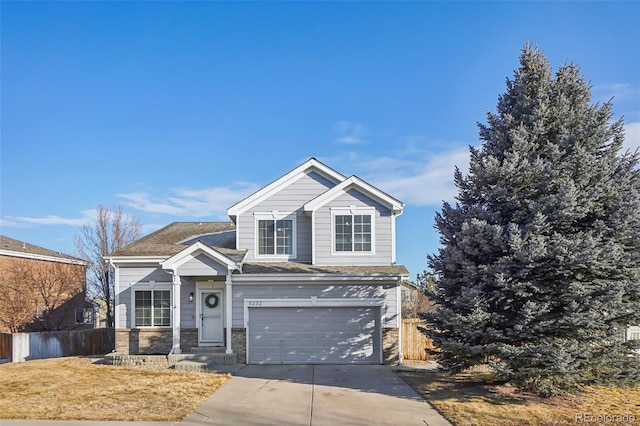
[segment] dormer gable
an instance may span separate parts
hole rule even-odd
[[[241,268],[241,265],[229,257],[215,249],[200,241],[197,241],[190,245],[183,250],[167,259],[161,263],[162,269],[170,271],[175,274],[186,275],[200,275],[197,273],[181,271],[186,267],[192,270],[202,269],[206,272],[202,275],[225,275]]]
[[[309,160],[269,184],[232,206],[228,210],[228,214],[232,221],[236,222],[238,216],[295,182],[307,174],[312,172],[316,172],[336,184],[343,182],[346,178],[345,176],[314,158],[310,158]]]
[[[392,211],[394,215],[398,215],[402,213],[404,205],[405,204],[363,180],[354,175],[344,180],[337,185],[305,204],[303,209],[308,216],[314,211],[353,189],[367,196],[383,205],[388,207]]]

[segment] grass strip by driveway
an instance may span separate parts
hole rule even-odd
[[[195,372],[182,372],[166,369],[151,369],[120,367],[93,364],[90,359],[74,357],[0,364],[0,418],[11,419],[156,421],[180,421],[230,378],[229,375]]]
[[[395,373],[411,386],[450,420],[454,424],[460,426],[472,425],[497,426],[529,426],[583,424],[640,424],[640,388],[588,387],[581,395],[571,395],[546,399],[527,393],[521,392],[510,386],[494,381],[490,373],[485,371],[474,371],[452,376],[433,370],[400,370]],[[597,416],[608,415],[608,418],[602,417],[599,422]],[[615,418],[611,416],[626,416]]]

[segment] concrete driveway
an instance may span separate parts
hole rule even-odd
[[[179,424],[188,426],[205,424],[228,425],[250,424],[255,425],[418,425],[438,426],[450,424],[410,387],[395,375],[388,366],[372,365],[272,365],[266,366],[250,365],[243,368],[197,409]]]

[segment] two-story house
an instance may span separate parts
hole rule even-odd
[[[355,176],[347,177],[313,158],[227,209],[231,222],[173,223],[111,254],[107,259],[115,269],[116,285],[115,305],[116,351],[123,354],[184,353],[204,346],[223,347],[227,354],[236,354],[240,363],[365,363],[376,364],[400,361],[401,283],[409,277],[406,268],[396,263],[396,218],[403,213],[403,203]]]
[[[0,332],[28,332],[89,329],[94,328],[95,307],[93,303],[87,299],[86,276],[88,262],[62,253],[0,235]]]

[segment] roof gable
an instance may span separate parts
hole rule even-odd
[[[229,272],[240,268],[239,266],[235,261],[211,247],[199,241],[197,241],[180,252],[162,262],[161,265],[163,269],[176,271],[180,266],[192,260],[201,254],[206,256],[222,266],[226,267]]]
[[[327,178],[337,184],[345,180],[345,176],[327,166],[314,158],[312,158],[269,184],[241,201],[232,206],[228,210],[228,215],[234,220],[239,215],[283,189],[299,179],[307,173],[314,171]]]
[[[323,206],[352,189],[364,194],[376,201],[390,208],[394,214],[400,214],[405,204],[354,175],[344,180],[334,187],[308,202],[304,206],[304,211],[310,213]]]
[[[41,260],[74,264],[87,266],[88,262],[84,260],[52,250],[0,235],[0,255],[14,257]]]

